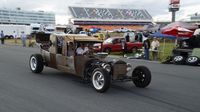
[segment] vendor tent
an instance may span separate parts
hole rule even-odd
[[[163,53],[162,55],[164,56],[165,51],[164,53],[166,46],[166,40],[165,42],[166,38],[174,40],[176,39],[176,36],[171,35],[163,34],[161,32],[157,32],[153,34],[152,35],[151,33],[149,37],[153,37],[160,38],[164,39],[163,46],[161,50],[159,51]]]
[[[174,39],[176,39],[176,37],[172,35],[162,34],[161,32],[157,32],[153,34],[150,34],[150,37],[165,38]]]
[[[197,30],[198,26],[196,25],[191,23],[179,22],[174,22],[170,24],[169,24],[161,29],[161,33],[164,34],[172,35],[178,37],[176,38],[188,37],[188,38],[192,37],[193,34],[196,28]]]

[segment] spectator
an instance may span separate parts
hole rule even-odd
[[[27,37],[25,33],[23,32],[25,31],[20,32],[23,34],[21,34],[21,38],[23,46],[24,47],[26,47],[26,41]]]
[[[148,38],[145,38],[144,42],[143,43],[144,51],[144,55],[146,60],[149,60],[149,52],[150,46],[150,42]]]
[[[106,39],[110,38],[110,36],[107,30],[105,37],[106,37]]]
[[[128,32],[127,35],[125,37],[126,42],[130,42],[130,37]]]
[[[126,56],[127,52],[127,45],[125,40],[123,38],[121,41],[121,46],[123,53],[123,57],[128,57]]]
[[[1,40],[1,44],[4,44],[4,39],[5,39],[3,31],[1,31],[0,36]]]
[[[158,55],[158,49],[160,45],[159,41],[154,37],[154,38],[151,44],[152,50],[152,54],[154,62],[155,61],[157,61]]]
[[[13,33],[13,37],[15,41],[15,44],[17,44],[17,35],[15,31]]]
[[[68,45],[68,49],[67,56],[72,57],[70,56],[74,56],[74,44],[71,42],[69,42]]]

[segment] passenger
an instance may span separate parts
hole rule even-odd
[[[93,44],[89,44],[88,47],[88,55],[93,55],[94,51],[93,46]]]
[[[72,42],[70,42],[68,46],[68,52],[67,56],[70,56],[68,57],[73,56],[74,56],[74,46]]]
[[[81,45],[80,43],[80,47],[78,47],[76,51],[77,55],[86,55],[89,51],[88,47],[84,46],[86,45],[82,43]]]

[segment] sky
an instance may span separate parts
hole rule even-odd
[[[66,24],[68,23],[68,19],[71,18],[71,14],[69,13],[68,6],[75,6],[92,7],[96,7],[115,8],[125,8],[142,9],[146,9],[152,16],[155,21],[170,21],[171,19],[171,13],[169,13],[168,8],[169,0],[118,0],[107,0],[105,3],[105,0],[31,0],[33,1],[27,0],[0,0],[0,8],[4,8],[13,9],[19,7],[23,10],[34,11],[43,11],[52,12],[56,14],[56,24]],[[176,20],[188,20],[190,15],[194,14],[195,13],[199,13],[200,15],[200,0],[180,0],[181,2],[180,10],[178,11],[176,15],[177,15]]]

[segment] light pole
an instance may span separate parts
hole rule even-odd
[[[176,12],[179,11],[180,5],[180,0],[170,0],[169,8],[169,12],[172,12],[172,22],[175,22],[176,18]]]

